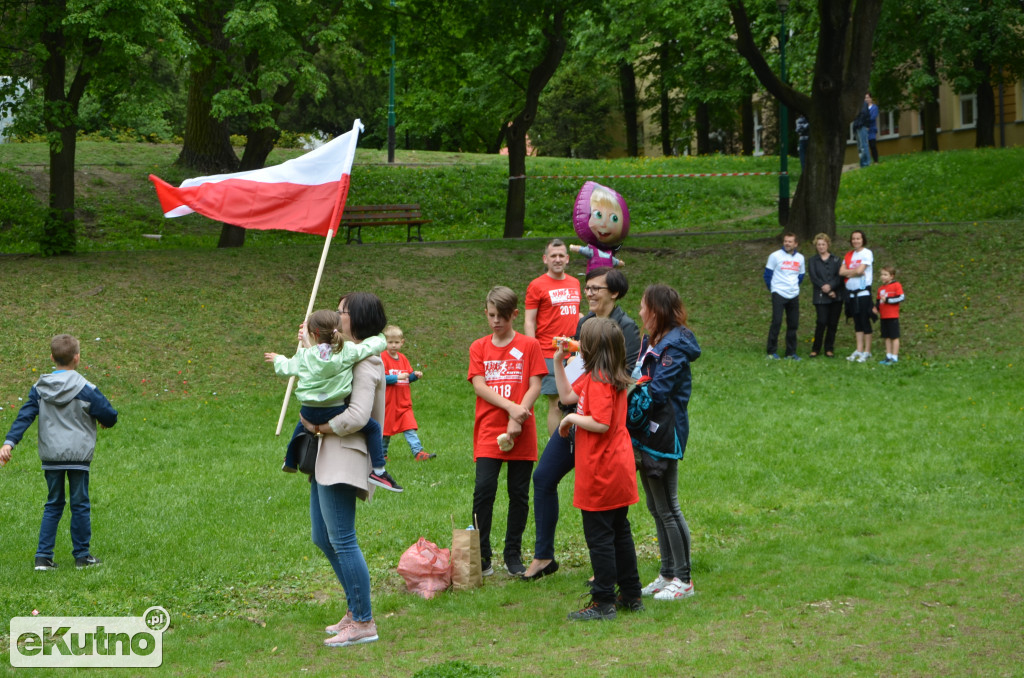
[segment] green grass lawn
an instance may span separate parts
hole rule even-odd
[[[66,330],[82,339],[83,371],[121,411],[118,427],[100,433],[91,482],[94,551],[106,564],[80,573],[72,567],[65,521],[57,539],[58,572],[36,573],[31,569],[45,489],[34,447],[35,426],[0,473],[2,529],[0,615],[137,615],[156,604],[171,612],[161,675],[384,675],[388,676],[653,675],[1019,675],[1024,656],[1020,646],[1024,459],[1024,358],[1019,337],[1024,309],[1018,253],[1024,250],[1024,223],[867,228],[878,264],[895,263],[905,290],[901,363],[894,368],[836,360],[766,363],[763,355],[770,308],[760,275],[774,240],[730,235],[637,238],[623,252],[632,287],[622,305],[635,319],[642,287],[664,281],[680,289],[704,354],[694,366],[691,436],[680,479],[680,501],[693,533],[695,597],[680,603],[649,602],[647,612],[600,624],[571,624],[564,615],[579,606],[590,567],[569,480],[565,481],[557,546],[559,574],[527,585],[498,572],[482,589],[423,600],[406,592],[395,568],[401,553],[421,535],[448,547],[452,525],[469,525],[473,483],[471,454],[473,393],[465,378],[469,342],[486,333],[483,294],[496,283],[522,292],[542,268],[538,241],[334,246],[316,306],[333,307],[342,291],[375,290],[408,339],[404,351],[426,376],[412,387],[421,438],[438,459],[416,464],[400,436],[393,440],[389,469],[407,490],[358,507],[358,534],[371,571],[380,642],[356,648],[324,649],[322,628],[344,613],[343,595],[326,561],[309,540],[308,491],[304,479],[279,472],[284,442],[272,435],[285,386],[262,360],[263,351],[291,352],[320,254],[317,244],[256,248],[89,253],[53,259],[6,257],[0,282],[0,429],[5,433],[33,381],[49,368],[48,338]],[[641,504],[630,511],[644,583],[658,572],[653,521]],[[808,353],[814,314],[805,288],[799,353]],[[493,539],[499,551],[506,507],[499,493]],[[839,351],[852,352],[852,328],[841,325]],[[0,653],[8,647],[7,627],[0,627]]]

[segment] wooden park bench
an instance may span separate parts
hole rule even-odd
[[[414,240],[423,241],[421,230],[422,225],[429,224],[432,220],[422,218],[419,204],[387,204],[381,205],[345,206],[340,225],[347,227],[347,238],[346,243],[356,242],[361,244],[361,228],[397,225],[407,225],[407,243]],[[413,226],[418,230],[416,236],[411,235]]]

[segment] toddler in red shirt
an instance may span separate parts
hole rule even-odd
[[[617,323],[609,318],[591,318],[582,327],[579,343],[585,372],[570,385],[563,365],[563,347],[559,347],[554,356],[555,376],[561,403],[576,404],[576,411],[562,419],[558,431],[565,438],[575,426],[575,481],[573,505],[581,510],[583,526],[594,575],[591,585],[591,604],[567,616],[571,620],[583,621],[616,618],[616,608],[633,611],[643,610],[635,547],[627,514],[628,507],[639,501],[635,464],[631,439],[626,427],[627,407],[627,388],[631,380],[625,370],[625,346],[623,334]]]
[[[881,269],[880,278],[881,285],[877,294],[877,305],[880,318],[880,326],[881,336],[885,339],[886,357],[879,363],[885,365],[891,365],[898,363],[898,357],[900,338],[900,327],[899,323],[900,305],[905,298],[901,283],[895,280],[896,276],[896,269],[892,266],[886,266]]]
[[[383,452],[387,455],[391,436],[402,433],[409,445],[414,459],[418,461],[424,461],[435,458],[437,454],[425,452],[417,433],[418,427],[412,408],[410,384],[424,376],[421,370],[413,370],[408,358],[400,351],[404,344],[404,334],[397,325],[387,325],[383,331],[386,341],[386,351],[381,354],[386,376],[385,405],[385,415],[383,429]]]

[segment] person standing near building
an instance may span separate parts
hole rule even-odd
[[[870,108],[869,100],[871,94],[866,94],[859,112],[853,123],[853,129],[857,139],[859,162],[860,167],[868,167],[871,163],[871,159],[869,145],[869,129],[871,125]]]
[[[879,114],[879,107],[875,104],[870,91],[866,96],[865,100],[868,106],[869,123],[868,128],[868,143],[870,155],[873,163],[879,163],[879,158],[876,140],[877,139],[878,127],[877,122]]]
[[[768,336],[766,350],[768,358],[776,360],[780,358],[777,351],[778,337],[784,311],[787,324],[785,358],[793,360],[800,360],[796,353],[797,333],[799,318],[799,286],[806,273],[804,256],[797,251],[797,237],[794,233],[788,232],[783,235],[783,246],[768,257],[764,273],[765,283],[771,294],[772,304],[772,319]]]

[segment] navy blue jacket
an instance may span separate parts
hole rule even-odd
[[[649,336],[644,336],[639,355],[639,374],[634,371],[634,377],[647,376],[651,378],[649,392],[653,401],[658,402],[671,401],[676,413],[676,430],[681,450],[684,455],[689,432],[688,407],[691,391],[691,363],[700,357],[701,350],[693,333],[684,326],[677,326],[671,330],[649,351]]]

